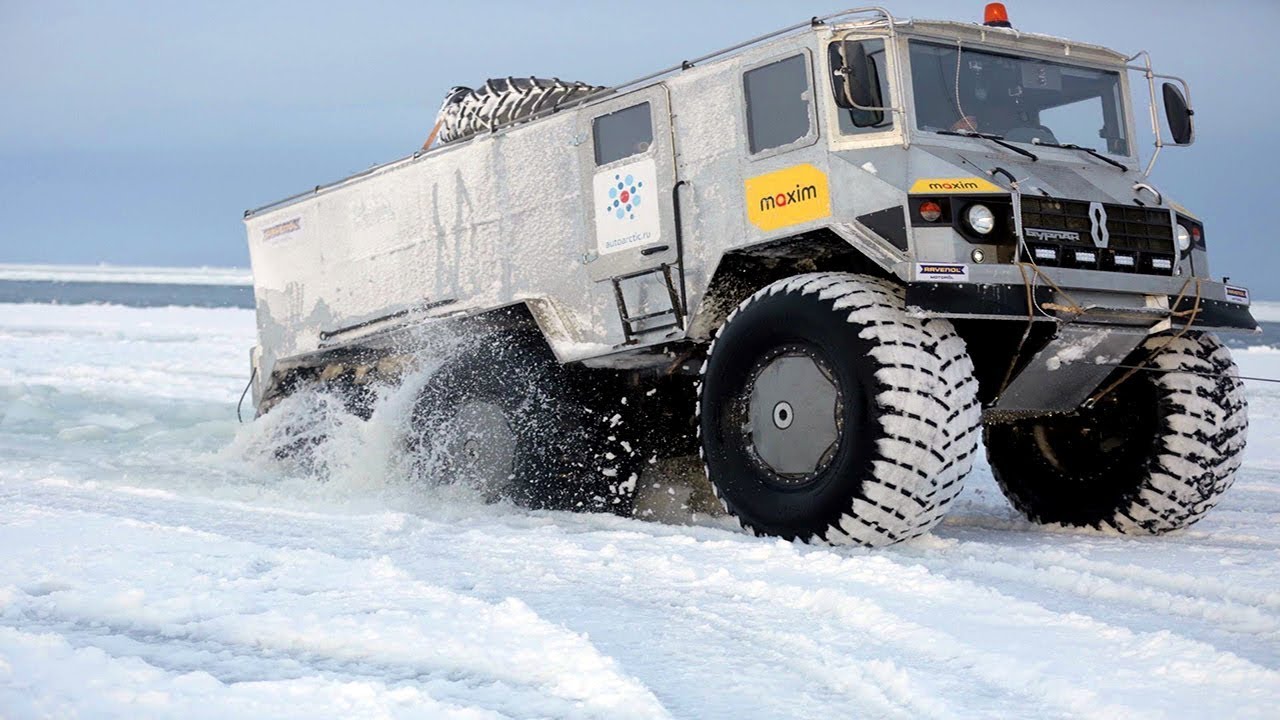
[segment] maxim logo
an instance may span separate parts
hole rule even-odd
[[[959,181],[932,181],[928,183],[928,189],[935,192],[940,191],[977,190],[983,190],[984,188],[976,182],[971,180],[961,180]]]
[[[1071,231],[1048,230],[1044,229],[1028,228],[1023,232],[1028,237],[1044,241],[1064,241],[1077,242],[1081,239],[1079,233]]]
[[[959,178],[923,178],[915,180],[909,191],[912,194],[1007,194],[1008,191],[983,178],[975,177],[961,177]]]
[[[785,207],[792,204],[817,199],[819,195],[817,186],[811,185],[802,187],[797,184],[794,189],[761,198],[759,205],[761,211],[772,210]]]
[[[764,174],[744,179],[743,203],[750,223],[760,230],[767,232],[782,228],[816,221],[830,216],[831,212],[829,184],[826,174],[812,164],[800,164]]]

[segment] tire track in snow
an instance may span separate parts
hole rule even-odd
[[[662,697],[672,665],[669,646],[631,644],[631,636],[678,637],[679,666],[716,668],[727,672],[726,676],[698,678],[706,697],[716,697],[716,706],[681,706],[681,699],[665,700],[676,715],[688,717],[819,717],[856,708],[858,714],[873,717],[951,717],[944,697],[898,667],[895,658],[867,652],[861,639],[815,634],[820,618],[778,607],[743,605],[735,583],[721,588],[725,573],[679,563],[670,553],[648,563],[616,551],[617,545],[599,533],[586,533],[605,543],[601,549],[593,548],[590,537],[550,532],[538,538],[535,556],[549,559],[538,564],[520,563],[520,550],[507,546],[468,554],[465,563],[486,578],[504,567],[511,581],[489,591],[497,595],[516,594],[542,614],[585,632]],[[804,696],[775,706],[769,704],[789,688],[773,688],[781,675],[805,687]],[[601,608],[626,616],[621,624],[584,626],[582,618]],[[600,574],[619,562],[632,566],[622,583],[602,581]],[[401,550],[434,544],[439,538],[418,536]],[[571,591],[575,603],[565,609],[563,597]],[[413,568],[412,558],[402,558],[400,565]],[[650,667],[655,656],[662,658],[656,669]],[[676,545],[687,545],[681,538],[670,538]],[[482,531],[468,531],[467,536],[483,536]],[[747,688],[742,678],[754,675]],[[554,567],[554,577],[548,577],[549,565]],[[528,548],[527,539],[518,546]]]
[[[307,719],[332,716],[388,718],[403,717],[468,720],[502,720],[505,715],[442,703],[412,687],[390,687],[378,681],[331,679],[316,677],[282,681],[265,680],[226,685],[200,671],[175,675],[131,657],[115,658],[92,646],[76,648],[57,635],[27,633],[0,625],[0,644],[8,665],[0,665],[0,706],[9,718],[67,718],[78,717],[107,718],[180,717],[189,720],[266,717]]]
[[[1280,474],[1248,469],[1215,513],[1194,528],[1157,538],[1075,528],[1043,528],[1017,520],[1008,521],[1019,533],[988,534],[974,530],[991,524],[973,497],[982,497],[993,483],[984,471],[972,479],[969,513],[949,519],[935,536],[915,545],[895,549],[940,573],[996,586],[1007,592],[1057,608],[1087,606],[1087,613],[1140,630],[1167,625],[1171,616],[1183,618],[1178,633],[1227,649],[1273,668],[1280,666],[1280,594],[1271,583],[1260,582],[1257,547],[1280,547],[1260,534],[1272,527],[1280,506],[1275,497],[1254,495],[1249,488],[1263,480],[1280,481]],[[1196,574],[1182,569],[1188,564],[1177,555],[1209,559],[1211,564]],[[994,538],[1009,541],[1003,544],[990,541]]]
[[[839,589],[805,592],[806,585],[792,588],[773,588],[763,599],[807,598],[814,607],[827,606],[857,629],[872,636],[900,623],[898,632],[881,637],[888,644],[902,639],[906,648],[923,656],[969,667],[979,678],[1017,693],[1039,687],[1046,706],[1061,704],[1072,713],[1112,715],[1112,709],[1097,701],[1095,693],[1085,688],[1091,681],[1075,684],[1058,679],[1042,680],[1011,655],[977,648],[949,633],[925,627],[898,614],[875,607],[881,602],[841,594]],[[967,606],[989,605],[985,612],[1007,617],[1025,615],[1031,628],[1069,628],[1074,634],[1104,639],[1111,649],[1100,648],[1097,654],[1108,658],[1127,657],[1152,663],[1151,671],[1181,675],[1189,684],[1204,684],[1205,679],[1195,671],[1171,666],[1159,658],[1141,658],[1132,651],[1132,645],[1166,644],[1171,655],[1183,657],[1201,657],[1206,664],[1237,675],[1225,684],[1246,691],[1256,686],[1280,688],[1280,674],[1205,645],[1186,640],[1171,632],[1139,633],[1101,623],[1077,612],[1059,613],[1036,604],[1009,598],[994,589],[926,574],[916,578],[919,593],[931,597],[944,596],[952,585],[963,591],[966,584],[972,586],[953,610],[963,613]],[[906,568],[898,567],[895,573],[886,573],[881,577],[902,577]],[[1129,668],[1136,675],[1146,675],[1136,667]],[[864,583],[871,579],[864,576],[859,579]],[[1138,709],[1129,707],[1126,714]]]
[[[1280,619],[1274,611],[1280,607],[1280,593],[1231,589],[1224,585],[1186,576],[1176,576],[1154,570],[1091,560],[1063,552],[1023,551],[1012,555],[1000,546],[966,540],[953,547],[925,540],[929,554],[906,551],[912,558],[939,574],[960,577],[1025,597],[1035,590],[1050,594],[1068,595],[1091,604],[1095,610],[1119,604],[1148,611],[1157,617],[1170,614],[1206,623],[1207,629],[1230,636],[1242,636],[1256,641],[1264,648],[1280,648]]]
[[[448,658],[433,658],[433,662],[385,661],[358,654],[344,658],[325,654],[333,648],[318,647],[305,641],[319,632],[332,632],[341,626],[312,627],[287,643],[221,639],[196,623],[196,627],[178,631],[126,622],[106,622],[86,617],[46,615],[22,617],[20,623],[0,618],[0,626],[30,635],[53,634],[65,639],[73,648],[92,647],[106,651],[113,658],[137,658],[150,666],[179,676],[194,672],[206,673],[224,684],[291,681],[317,677],[339,680],[367,680],[393,688],[410,686],[421,690],[429,699],[458,708],[481,709],[512,718],[556,717],[649,718],[669,716],[659,706],[641,701],[628,708],[617,707],[576,709],[586,700],[549,695],[546,687],[535,680],[518,681],[506,676],[440,665]]]
[[[848,695],[863,715],[887,718],[949,718],[957,716],[947,709],[945,698],[930,690],[894,659],[859,659],[832,647],[833,643],[820,641],[813,636],[779,629],[743,628],[737,615],[693,606],[686,609],[690,619],[703,619],[726,635],[737,634],[741,642],[769,655],[772,660],[780,665],[802,669],[805,674],[834,691]]]
[[[940,629],[928,627],[882,607],[889,599],[833,588],[814,589],[809,585],[780,585],[756,579],[737,578],[721,570],[715,583],[740,606],[744,598],[754,601],[746,604],[768,608],[775,614],[785,609],[802,618],[823,619],[828,628],[821,642],[829,645],[863,647],[870,643],[886,649],[896,664],[911,668],[913,677],[930,679],[943,686],[933,693],[939,701],[960,691],[1000,700],[1004,704],[997,710],[987,707],[973,715],[1033,716],[1039,714],[1108,717],[1120,714],[1135,717],[1134,708],[1100,702],[1095,693],[1082,685],[1058,678],[1043,678],[1019,665],[1016,659],[997,652],[984,651]],[[732,615],[725,618],[726,629],[736,627]],[[902,577],[901,573],[888,572],[884,575]],[[1021,698],[1021,702],[1010,704],[1010,698]]]
[[[46,511],[60,503],[75,507],[73,512],[115,518],[129,518],[131,522],[144,523],[156,530],[172,530],[183,533],[197,533],[213,544],[235,543],[241,532],[252,534],[254,543],[277,543],[284,549],[297,549],[296,538],[315,539],[312,531],[287,525],[277,526],[272,530],[273,538],[261,536],[262,518],[248,517],[218,503],[198,503],[214,507],[204,507],[201,512],[178,512],[184,524],[178,527],[166,525],[165,521],[174,508],[136,502],[139,492],[128,490],[103,498],[77,488],[55,488],[33,508]],[[800,655],[769,648],[778,641],[778,636],[767,637],[751,629],[738,627],[736,634],[765,640],[763,647],[757,642],[734,638],[733,643],[737,650],[723,654],[731,661],[734,654],[753,655],[765,652],[773,656],[779,665],[792,668],[802,664],[808,680],[818,678],[838,695],[851,696],[882,711],[898,713],[901,707],[923,710],[938,707],[937,702],[912,701],[909,694],[884,685],[893,673],[882,672],[881,666],[873,665],[855,675],[856,682],[842,682],[828,670],[814,662],[805,662],[805,652],[822,643],[795,633],[789,647],[798,648]],[[580,543],[582,536],[566,535],[557,525],[539,529],[550,537],[533,539],[537,543],[550,546],[535,555],[564,559],[570,553],[580,556],[573,561],[562,563],[558,572],[581,576],[575,584],[575,591],[602,585],[595,575],[579,572],[580,568],[592,569],[594,550]],[[493,565],[478,574],[482,576],[498,576],[527,562],[530,547],[527,542],[513,543],[514,556],[493,562],[489,540],[481,531],[468,530],[456,540],[471,535],[481,536],[473,547],[481,552],[464,565]],[[667,612],[654,619],[662,629],[670,630],[679,625],[689,632],[693,631],[692,625],[715,618],[722,631],[733,631],[732,618],[744,610],[731,598],[724,609],[714,612],[693,606],[688,619],[674,617]],[[415,533],[418,541],[403,546],[411,552],[449,542],[439,534],[451,532],[451,527],[423,524]],[[347,560],[357,560],[377,551],[374,547],[359,549],[368,542],[334,538],[330,544],[337,544]],[[914,673],[918,677],[948,677],[955,672],[951,665],[928,662]],[[308,523],[326,520],[323,516],[268,509],[266,515],[291,517],[296,522]],[[643,589],[643,596],[661,598],[664,594],[679,593],[680,583],[675,583],[676,591],[661,582]],[[751,546],[757,543],[744,536],[730,534],[733,548],[756,552]],[[629,599],[610,592],[597,604],[604,606],[623,604]],[[153,500],[171,500],[187,504],[185,499],[160,494],[143,492],[141,498],[151,496]],[[964,675],[949,683],[956,689],[973,684],[975,678]],[[811,621],[808,611],[796,612],[799,616],[791,625],[802,628]],[[717,578],[714,582],[696,589],[723,595],[722,589],[715,587],[724,578]],[[1026,712],[1041,706],[1040,698],[1034,698],[1020,708]],[[699,576],[700,568],[687,566],[679,570],[693,577]],[[998,683],[992,696],[1008,693],[1012,688]],[[681,597],[668,597],[671,608],[679,605]],[[78,491],[69,498],[56,491],[63,489]],[[677,530],[673,540],[681,546],[686,543]],[[726,643],[722,632],[708,642]],[[650,568],[654,577],[663,577],[660,567]],[[641,568],[649,559],[641,556],[634,565]],[[845,660],[847,666],[858,666],[857,657]],[[192,529],[193,525],[212,525],[215,529]],[[518,589],[507,587],[495,595],[503,595]],[[536,564],[531,570],[536,577],[543,569]],[[572,626],[573,617],[563,617],[561,622]],[[544,607],[540,613],[554,612],[554,608]],[[586,537],[600,534],[589,530]],[[827,652],[826,658],[831,661],[833,653]],[[744,549],[740,541],[749,541]],[[946,716],[933,712],[929,716]],[[689,660],[703,659],[695,655]],[[641,525],[641,530],[653,527]]]
[[[1209,693],[1238,699],[1244,683],[1260,689],[1280,687],[1277,674],[1171,632],[1142,633],[1098,621],[1075,610],[1056,612],[983,584],[938,575],[896,551],[873,554],[806,548],[729,533],[568,516],[480,518],[468,526],[401,517],[398,530],[381,531],[387,519],[267,509],[167,495],[54,487],[39,491],[35,507],[56,511],[61,503],[85,511],[164,525],[173,519],[231,542],[250,536],[254,543],[294,551],[312,546],[356,562],[383,553],[393,558],[393,566],[417,578],[466,569],[453,579],[438,578],[479,597],[519,597],[545,620],[580,631],[590,626],[593,646],[617,659],[663,699],[670,684],[654,674],[653,662],[637,670],[642,653],[668,661],[670,648],[637,643],[626,635],[673,630],[708,643],[691,649],[683,637],[677,651],[690,660],[733,663],[735,654],[765,655],[795,671],[791,680],[824,680],[817,663],[855,668],[888,657],[894,665],[887,674],[866,673],[864,685],[840,687],[846,700],[884,693],[896,667],[927,691],[926,698],[947,698],[946,691],[967,687],[991,705],[1028,715],[1056,707],[1061,714],[1136,714],[1146,710],[1136,698],[1118,691],[1115,683],[1097,690],[1086,666],[1128,663],[1120,673],[1133,687],[1149,689],[1176,679],[1182,689],[1163,699],[1167,709]],[[1034,637],[1035,648],[991,648],[991,631]],[[574,617],[584,609],[608,608],[624,628]],[[1078,664],[1042,659],[1045,646],[1081,654]],[[1218,668],[1218,678],[1196,674],[1202,667]],[[744,668],[740,660],[732,667],[760,673],[759,661]],[[674,713],[690,706],[687,699],[670,703]],[[932,553],[927,544],[909,550]]]
[[[1119,709],[1132,716],[1141,706],[1112,707],[1086,687],[1096,681],[1089,674],[1074,683],[1055,677],[1044,678],[1023,660],[997,652],[977,650],[974,645],[880,609],[885,600],[869,600],[864,592],[846,592],[844,588],[814,591],[822,582],[772,588],[769,582],[728,577],[722,570],[713,584],[716,592],[732,596],[738,607],[790,608],[809,618],[835,615],[843,619],[854,637],[871,639],[906,652],[894,657],[940,675],[962,671],[957,684],[981,681],[1009,694],[1031,698],[1025,710],[1035,715],[1038,709],[1060,706],[1065,713],[1111,715]],[[1146,658],[1129,646],[1155,642],[1205,660],[1251,680],[1275,683],[1280,677],[1216,649],[1166,633],[1141,634],[1101,623],[1077,614],[1061,614],[966,582],[934,577],[918,593],[929,596],[949,591],[962,597],[949,611],[962,616],[973,602],[1005,607],[983,609],[984,613],[1003,619],[1011,615],[1029,617],[1023,624],[1032,631],[1041,626],[1054,626],[1076,643],[1107,638],[1093,653],[1101,660],[1127,656],[1146,661],[1148,668],[1131,672],[1132,680],[1149,683],[1150,676],[1171,671],[1159,658]],[[680,576],[698,572],[695,566],[669,570],[674,585],[692,593],[688,582],[680,582]],[[773,547],[770,543],[743,538],[741,548],[750,556]],[[893,589],[877,576],[858,573],[858,585],[869,584],[892,593]],[[890,563],[882,577],[899,578],[913,569]],[[636,576],[662,577],[660,568],[640,566]],[[749,557],[735,563],[721,557],[722,566],[749,567]],[[821,597],[823,601],[795,604],[792,599]],[[1204,679],[1183,675],[1193,685],[1204,685]],[[701,598],[700,605],[715,607],[715,598]],[[565,566],[580,567],[576,558],[566,557]],[[667,561],[678,565],[677,555],[669,555]],[[877,622],[864,622],[867,615],[877,617]],[[1240,685],[1237,678],[1223,685]],[[842,572],[849,569],[847,563],[840,562]],[[743,596],[755,602],[741,603]],[[793,546],[780,544],[788,552]],[[882,626],[895,628],[887,633]]]
[[[806,653],[817,641],[788,627],[812,628],[812,617],[788,623],[781,617],[768,618],[769,634],[740,623],[752,610],[728,600],[724,603],[686,582],[664,582],[669,576],[633,562],[629,555],[613,554],[615,533],[583,532],[566,534],[559,527],[538,528],[533,535],[499,543],[483,529],[469,529],[454,539],[468,548],[460,562],[484,580],[471,590],[491,596],[518,596],[543,616],[588,634],[597,645],[653,690],[678,717],[822,717],[856,710],[871,717],[914,717],[933,700],[925,693],[900,691],[903,681],[883,659],[856,654],[847,657],[828,651],[823,660],[835,658],[839,664],[826,665]],[[392,553],[399,565],[422,574],[434,572],[433,566],[411,556],[445,540],[423,529]],[[601,578],[619,564],[632,566],[615,577]],[[682,567],[673,570],[693,582],[697,573]],[[696,672],[672,672],[673,668],[698,668]],[[643,543],[647,535],[625,531]]]
[[[650,691],[622,674],[583,637],[541,618],[516,598],[491,603],[404,576],[384,558],[342,559],[317,550],[263,547],[228,535],[132,518],[124,506],[109,507],[118,513],[59,510],[43,505],[8,515],[23,522],[0,524],[0,534],[28,540],[13,546],[39,547],[68,522],[119,542],[125,552],[159,541],[172,549],[155,555],[163,564],[163,585],[141,567],[118,578],[106,574],[121,570],[117,565],[99,565],[89,558],[93,545],[62,546],[72,552],[60,568],[62,576],[77,572],[102,589],[44,580],[9,593],[0,613],[0,624],[24,631],[55,631],[76,645],[102,647],[114,655],[139,657],[156,667],[176,672],[206,671],[227,682],[290,679],[318,674],[360,677],[395,683],[412,683],[441,700],[494,710],[511,717],[661,717],[667,715]],[[4,575],[19,576],[21,569],[9,567]],[[247,563],[253,571],[246,576],[239,567]]]

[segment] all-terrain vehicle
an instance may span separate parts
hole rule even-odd
[[[413,155],[246,213],[260,340],[253,352],[253,398],[259,414],[303,385],[328,384],[358,408],[369,384],[401,377],[420,351],[410,337],[428,327],[485,339],[464,345],[423,386],[405,446],[441,445],[451,473],[489,478],[499,491],[536,505],[625,508],[642,465],[658,457],[698,455],[724,508],[755,534],[884,545],[925,533],[942,518],[975,460],[981,432],[995,477],[1014,505],[1033,521],[1157,533],[1184,527],[1205,515],[1231,483],[1246,442],[1245,402],[1230,355],[1211,331],[1255,331],[1247,290],[1210,277],[1206,226],[1147,179],[1161,147],[1194,139],[1187,83],[1155,72],[1149,57],[1013,29],[997,3],[984,24],[897,19],[878,7],[822,16],[611,88],[528,77],[451,90],[432,141]],[[1148,93],[1155,151],[1140,165],[1130,78]]]

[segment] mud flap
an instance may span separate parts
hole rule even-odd
[[[1055,337],[1037,353],[1001,394],[990,413],[1029,413],[1069,412],[1076,409],[1148,335],[1147,328],[1075,324],[1062,326]]]

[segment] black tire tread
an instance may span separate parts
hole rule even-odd
[[[837,525],[817,529],[810,540],[878,546],[899,542],[929,532],[942,518],[949,504],[959,493],[976,454],[981,423],[976,380],[964,342],[946,319],[911,317],[906,311],[902,287],[873,277],[843,273],[810,273],[787,278],[760,289],[731,312],[713,341],[701,371],[704,375],[723,329],[731,324],[742,310],[765,297],[781,293],[814,294],[856,327],[860,337],[872,340],[880,419],[871,475]],[[726,512],[738,517],[729,503],[711,482]],[[739,517],[739,522],[748,532],[759,533]],[[699,383],[698,413],[704,406]],[[704,471],[710,481],[712,474],[704,459]]]
[[[579,371],[559,365],[536,333],[514,333],[504,336],[475,339],[456,349],[453,357],[429,379],[420,394],[414,414],[410,445],[429,443],[430,432],[466,397],[489,399],[503,408],[515,422],[521,471],[509,498],[521,505],[542,509],[603,511],[623,515],[631,514],[636,477],[643,459],[637,448],[619,440],[620,430],[612,420],[611,393],[599,388]]]
[[[1136,492],[1127,494],[1111,515],[1096,522],[1053,521],[1045,518],[1051,511],[1036,493],[1036,480],[1000,470],[1003,449],[988,446],[987,452],[998,484],[1017,510],[1033,521],[1050,524],[1089,525],[1134,534],[1159,534],[1188,527],[1203,518],[1219,501],[1232,484],[1243,457],[1247,434],[1247,404],[1236,366],[1227,348],[1212,334],[1189,333],[1171,340],[1166,336],[1149,337],[1140,348],[1143,356],[1156,352],[1149,362],[1158,372],[1143,372],[1125,382],[1149,382],[1155,386],[1162,408],[1156,446],[1136,484]],[[1181,370],[1208,373],[1212,376],[1194,375]]]

